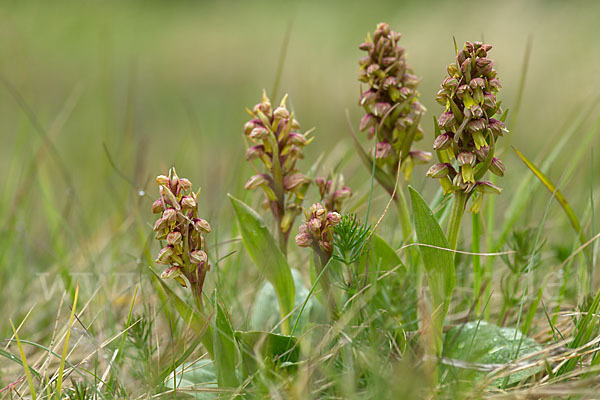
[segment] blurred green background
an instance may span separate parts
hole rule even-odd
[[[513,144],[535,160],[557,141],[579,112],[593,106],[600,91],[599,2],[521,1],[390,1],[384,2],[262,1],[4,1],[0,3],[0,124],[0,274],[2,310],[17,321],[33,306],[44,307],[35,318],[53,322],[57,303],[45,305],[36,273],[138,271],[147,265],[139,259],[153,222],[149,207],[157,192],[152,179],[175,164],[179,173],[203,188],[200,207],[224,240],[230,239],[233,224],[226,192],[235,193],[258,205],[261,196],[244,194],[242,186],[251,173],[243,158],[245,151],[241,128],[248,117],[244,109],[259,102],[262,87],[271,92],[287,28],[292,27],[279,93],[289,92],[291,105],[304,129],[316,127],[316,139],[306,150],[305,169],[324,151],[334,164],[352,149],[344,116],[347,108],[356,127],[362,112],[357,105],[359,43],[382,20],[404,34],[402,41],[416,74],[422,77],[421,100],[429,111],[423,125],[426,135],[416,148],[430,149],[433,135],[432,116],[443,112],[433,98],[454,54],[453,35],[458,43],[483,39],[494,46],[491,53],[503,87],[498,97],[509,110],[516,102],[528,39],[532,45],[522,102],[517,121],[509,114],[510,133],[503,145]],[[596,164],[589,150],[576,177],[562,184],[573,204],[588,204],[590,172]],[[368,173],[355,158],[343,164],[347,180],[362,196],[368,188]],[[509,150],[504,152],[507,176],[501,183],[510,199],[511,182],[517,182],[527,170]],[[415,169],[414,184],[431,196],[438,184],[422,179],[426,166]],[[558,181],[572,154],[567,150],[549,173]],[[541,206],[532,209],[527,223],[534,223],[548,200],[548,194],[540,190]],[[581,130],[592,129],[597,108]],[[393,231],[394,217],[386,230]],[[149,194],[140,197],[139,188]]]

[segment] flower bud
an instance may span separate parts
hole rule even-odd
[[[168,177],[163,175],[159,175],[156,179],[156,183],[160,186],[164,186],[168,185],[170,181]]]
[[[307,247],[311,245],[312,243],[312,238],[309,234],[303,233],[299,233],[299,234],[295,236],[295,241],[298,246],[303,247]]]
[[[211,228],[209,222],[204,219],[200,218],[196,218],[195,220],[194,218],[194,228],[199,231],[205,233],[209,233],[211,232]]]
[[[166,223],[170,225],[176,222],[177,214],[176,210],[172,208],[170,208],[166,210],[163,212],[162,220],[163,218],[166,222]]]
[[[393,150],[391,145],[389,143],[385,142],[378,142],[376,146],[376,158],[379,159],[384,159],[390,156],[391,155]]]
[[[497,120],[493,118],[489,118],[489,128],[495,136],[502,136],[506,128],[505,129],[505,124],[501,121]]]
[[[493,157],[490,165],[489,170],[493,173],[498,176],[504,176],[505,170],[505,168],[501,160],[495,157]]]
[[[310,231],[314,233],[318,232],[320,229],[322,224],[320,219],[318,218],[312,218],[308,223]]]
[[[476,190],[481,193],[488,194],[500,194],[502,191],[502,189],[494,185],[490,182],[486,181],[479,181],[477,182],[476,183]]]
[[[453,134],[449,132],[447,132],[440,134],[434,141],[433,145],[433,149],[437,151],[442,150],[444,150],[450,147],[453,141]]]
[[[458,80],[455,78],[451,76],[447,76],[442,83],[442,88],[451,90],[457,87],[458,85]]]
[[[373,76],[380,71],[380,66],[377,64],[371,64],[367,69],[367,76],[371,77]]]
[[[190,261],[194,264],[202,264],[206,262],[208,258],[206,253],[202,250],[195,250],[191,252],[190,253]]]
[[[167,243],[172,246],[174,246],[180,243],[182,239],[182,236],[180,232],[178,231],[173,231],[168,234],[166,240],[167,238]]]
[[[447,71],[449,76],[452,77],[458,75],[458,69],[455,63],[454,63],[447,65]]]
[[[502,87],[501,86],[498,79],[497,78],[493,78],[488,80],[488,85],[492,88],[498,89]]]
[[[281,107],[276,108],[273,113],[274,117],[280,119],[285,119],[289,118],[290,114],[288,110],[284,107],[279,106]]]
[[[419,150],[413,150],[409,152],[410,156],[415,163],[426,163],[430,162],[432,158],[432,154],[429,152],[427,152]]]
[[[476,150],[474,151],[476,156],[479,161],[483,161],[487,158],[489,150],[489,147],[485,146],[483,146],[479,148],[474,149]]]
[[[269,133],[267,129],[261,126],[258,126],[252,130],[249,136],[251,140],[257,141],[262,140],[268,137]]]
[[[161,276],[162,279],[167,279],[174,278],[181,275],[182,273],[180,266],[176,265],[175,265],[167,267],[162,273]]]
[[[479,77],[471,80],[469,84],[472,89],[480,88],[484,88],[485,86],[485,82],[483,78]]]
[[[363,131],[373,126],[377,123],[377,119],[372,114],[368,113],[361,118],[361,120],[359,128],[360,131]]]
[[[446,163],[438,163],[430,167],[426,174],[427,177],[438,179],[447,176],[449,172],[449,169],[453,167],[450,164]]]
[[[477,119],[469,121],[466,127],[467,131],[471,132],[472,133],[482,131],[484,128],[485,130],[486,122],[484,119]]]
[[[383,57],[381,63],[385,68],[387,68],[394,64],[398,62],[398,61],[397,57]]]
[[[195,200],[190,196],[183,196],[181,200],[181,206],[184,208],[193,209],[197,207],[197,204]]]
[[[248,149],[245,156],[248,161],[258,158],[265,154],[264,149],[264,145],[256,145],[249,148]]]
[[[257,188],[267,183],[267,180],[264,174],[258,174],[253,176],[249,179],[245,185],[245,189],[248,190],[252,190]]]
[[[460,152],[457,157],[457,161],[460,166],[467,165],[471,165],[475,162],[476,158],[474,154],[470,152]]]
[[[449,111],[445,112],[440,116],[438,120],[438,124],[441,129],[446,129],[450,127],[455,124],[454,113],[453,115],[452,111]]]
[[[310,210],[311,211],[309,211],[311,215],[323,215],[325,211],[323,206],[319,203],[314,203],[316,204],[311,205]]]
[[[190,181],[188,179],[184,178],[180,178],[179,181],[181,188],[185,191],[187,191],[191,189],[192,185]]]
[[[492,64],[492,60],[486,57],[480,57],[476,59],[476,63],[477,67],[482,68],[486,67]]]
[[[171,260],[171,256],[174,254],[174,250],[172,246],[166,246],[160,251],[155,262],[161,264],[170,264]]]
[[[159,192],[163,198],[165,202],[173,207],[177,210],[180,210],[180,205],[176,197],[168,187],[164,185],[160,187]]]
[[[391,107],[389,103],[385,102],[379,102],[374,105],[372,110],[373,114],[377,117],[381,117],[385,116],[388,111],[389,111]]]
[[[364,51],[368,51],[372,50],[374,46],[373,43],[369,42],[364,42],[359,45],[359,49]]]
[[[153,202],[152,207],[152,212],[155,214],[159,213],[163,211],[163,203],[161,199],[157,199],[157,200]]]
[[[157,232],[167,227],[167,221],[166,219],[161,217],[155,223],[153,230]]]
[[[360,99],[360,105],[364,106],[365,105],[370,105],[374,104],[378,96],[376,90],[371,89],[363,92]]]
[[[352,192],[350,188],[346,186],[342,188],[335,191],[333,196],[336,201],[346,199],[352,196]]]
[[[492,110],[496,108],[496,98],[493,94],[489,94],[489,93],[484,95],[483,105],[486,109],[490,110],[491,109]]]
[[[330,254],[331,254],[333,250],[333,246],[331,242],[327,241],[319,240],[321,241],[318,241],[319,246],[325,253]]]
[[[294,173],[296,174],[289,175],[284,177],[283,182],[284,188],[289,191],[293,190],[301,185],[308,183],[310,183],[310,179],[304,175],[300,173]]]
[[[243,130],[245,135],[248,136],[256,126],[255,122],[252,120],[253,121],[249,121],[244,125]]]
[[[329,212],[327,215],[327,219],[332,227],[338,225],[341,220],[341,217],[339,213],[335,212]]]

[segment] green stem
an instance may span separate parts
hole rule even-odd
[[[483,277],[483,271],[480,260],[480,256],[475,254],[480,252],[480,232],[479,213],[472,213],[472,233],[473,238],[472,245],[473,259],[473,287],[474,291],[473,295],[473,299],[476,304],[476,312],[480,313],[481,300],[482,296],[481,289]]]
[[[278,240],[280,249],[284,256],[287,258],[287,252],[288,234],[284,233],[281,229],[280,227],[281,223],[279,220],[277,229],[278,233]]]
[[[407,202],[403,192],[402,187],[399,187],[394,198],[398,214],[399,220],[403,234],[403,239],[406,243],[410,242],[411,236],[413,231]]]
[[[453,206],[451,213],[450,219],[447,230],[447,236],[449,244],[451,249],[456,250],[458,242],[462,220],[465,208],[466,200],[466,194],[461,191],[455,192]]]
[[[318,245],[313,245],[313,251],[315,267],[315,270],[318,276],[321,276],[320,282],[326,302],[328,306],[329,316],[332,320],[337,318],[337,305],[331,289],[331,284],[329,280],[328,272],[326,271],[321,275],[322,271],[328,263],[331,256],[322,251]]]
[[[487,232],[486,236],[487,244],[487,252],[494,252],[494,240],[493,236],[495,221],[495,206],[496,196],[487,196],[487,203],[486,211],[487,215],[487,222],[485,227]],[[486,257],[484,275],[484,279],[487,283],[484,298],[489,299],[492,291],[491,287],[492,271],[493,262],[495,257],[491,256]],[[484,311],[484,319],[489,321],[490,315],[490,308],[486,307]],[[491,181],[495,183],[495,175],[493,175]]]

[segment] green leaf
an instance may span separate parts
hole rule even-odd
[[[455,283],[454,257],[452,252],[432,247],[419,246],[424,263],[432,298],[432,307],[433,313],[432,317],[437,333],[436,343],[439,354],[441,343],[441,334],[443,326],[443,322],[449,306]],[[415,227],[418,242],[426,245],[449,249],[450,245],[432,212],[425,201],[415,189],[409,186]]]
[[[457,366],[449,366],[449,376],[457,380],[470,381],[483,378],[489,373],[467,368],[459,368],[459,364],[470,363],[480,364],[490,367],[500,367],[504,364],[510,363],[523,356],[541,350],[541,346],[534,340],[525,336],[519,331],[513,328],[506,327],[502,328],[482,321],[474,321],[453,328],[446,333],[444,340],[444,351],[443,355]],[[540,371],[541,367],[524,370],[510,375],[506,384],[512,385]],[[500,378],[493,381],[493,386],[500,387],[504,385],[504,378]]]
[[[234,334],[239,343],[243,361],[248,374],[254,373],[260,364],[264,363],[271,366],[275,366],[284,367],[297,362],[299,357],[299,348],[297,338],[291,336],[259,331],[238,331]],[[263,361],[260,363],[256,362],[259,357]]]
[[[230,319],[225,309],[219,301],[215,291],[214,301],[216,312],[216,317],[214,322],[213,335],[213,348],[214,358],[217,369],[218,386],[221,388],[234,388],[239,386],[239,382],[236,375],[236,355],[237,353],[233,330],[231,326]]]
[[[367,266],[367,256],[368,258],[368,270],[370,274],[378,269],[381,272],[386,272],[403,263],[402,262],[399,256],[387,242],[377,234],[373,234],[371,238],[370,244],[367,244],[368,249],[364,249],[358,264],[358,269],[359,273],[363,273]]]
[[[250,325],[253,330],[273,331],[273,329],[280,319],[279,307],[273,286],[270,282],[266,282],[258,291],[253,307]],[[308,301],[304,311],[300,317],[297,330],[302,333],[309,322],[317,323],[324,322],[325,318],[325,310],[319,301],[312,296]],[[292,323],[297,320],[300,310],[300,306],[305,300],[309,290],[305,287],[299,272],[293,269],[292,274],[295,286],[295,310],[291,318]]]
[[[250,207],[241,201],[230,195],[228,195],[232,203],[238,220],[243,241],[247,250],[258,269],[273,286],[277,295],[282,319],[290,313],[294,306],[295,289],[293,279],[290,268],[285,257],[279,248],[275,240],[268,230],[262,218]],[[289,317],[282,325],[283,332],[289,332]]]
[[[210,400],[218,398],[218,393],[212,392],[203,392],[202,389],[217,389],[217,378],[214,364],[211,360],[201,359],[191,364],[176,368],[176,389],[188,389],[187,394],[198,400]],[[163,384],[168,388],[173,389],[174,385],[172,371]]]

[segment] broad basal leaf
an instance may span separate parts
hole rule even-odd
[[[474,321],[453,328],[445,334],[443,356],[447,358],[447,364],[454,364],[450,367],[452,379],[469,380],[484,378],[489,372],[478,371],[477,369],[486,368],[491,369],[500,368],[505,364],[510,363],[523,356],[541,350],[541,346],[534,340],[525,336],[518,330],[508,327],[503,328],[481,321]],[[516,383],[540,370],[534,367],[510,375],[505,383],[503,378],[494,380],[493,385],[499,387]]]
[[[449,249],[450,245],[428,205],[417,191],[409,185],[414,221],[418,243],[428,246],[418,246],[423,259],[432,298],[432,320],[436,328],[436,344],[438,355],[441,349],[441,335],[444,319],[448,310],[455,283],[454,256],[452,252],[442,249]]]
[[[238,220],[243,241],[248,252],[254,263],[265,277],[273,286],[277,295],[282,318],[286,316],[292,309],[294,305],[295,289],[291,271],[286,259],[279,248],[275,240],[268,230],[262,218],[250,207],[241,201],[230,195],[229,196]],[[289,319],[282,325],[283,332],[289,332]]]
[[[234,334],[239,343],[240,349],[246,370],[247,374],[251,374],[255,372],[259,365],[264,363],[273,367],[278,366],[282,367],[288,365],[296,363],[299,357],[299,349],[296,338],[291,336],[258,331],[239,331]]]

